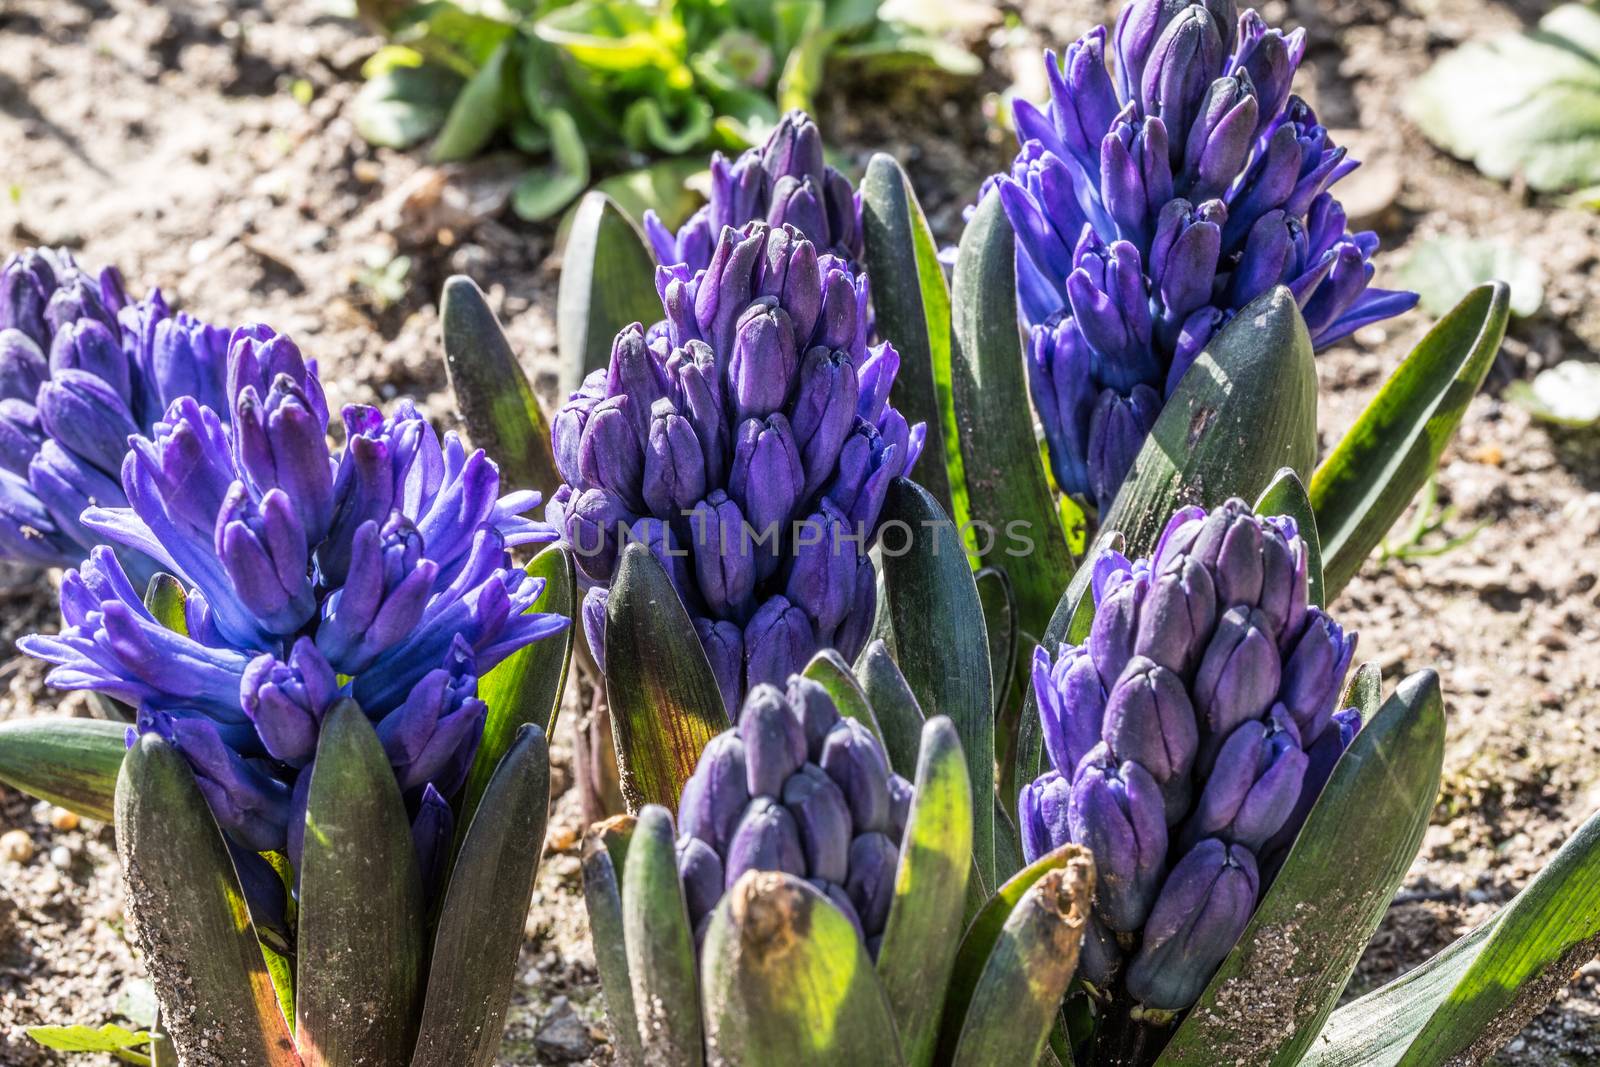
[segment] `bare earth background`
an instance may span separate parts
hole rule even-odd
[[[319,0],[213,1],[157,6],[125,0],[4,0],[0,7],[0,218],[0,255],[29,244],[68,245],[89,265],[118,264],[139,292],[157,283],[184,308],[219,324],[261,318],[290,333],[318,360],[334,403],[416,397],[446,426],[453,420],[441,359],[435,293],[448,273],[467,272],[488,290],[547,402],[553,399],[554,299],[559,266],[551,230],[519,224],[504,207],[517,162],[501,158],[438,170],[409,155],[367,148],[347,118],[360,64],[377,42]],[[1592,358],[1600,340],[1600,218],[1554,208],[1487,180],[1430,148],[1400,114],[1401,94],[1437,52],[1470,37],[1529,23],[1544,5],[1527,0],[1273,0],[1267,18],[1308,27],[1313,43],[1298,86],[1366,166],[1340,187],[1356,223],[1382,233],[1381,285],[1420,238],[1447,232],[1504,238],[1544,265],[1551,279],[1543,312],[1514,324],[1503,355],[1442,466],[1440,497],[1457,508],[1448,536],[1490,523],[1466,548],[1415,563],[1370,563],[1335,607],[1389,682],[1430,664],[1443,674],[1452,726],[1442,793],[1420,856],[1351,985],[1352,996],[1413,967],[1507,901],[1600,802],[1600,435],[1551,432],[1499,398],[1505,384],[1565,358]],[[49,811],[0,787],[0,831],[22,828],[35,846],[26,862],[0,860],[0,1065],[62,1062],[24,1037],[28,1024],[110,1021],[143,977],[122,934],[120,882],[110,827],[53,828]],[[1012,147],[988,122],[992,97],[1014,77],[1039,86],[1038,48],[1063,45],[1109,11],[1090,0],[955,3],[955,31],[990,62],[978,85],[894,82],[833,87],[820,115],[825,134],[855,168],[881,148],[908,167],[942,241],[953,241],[982,177],[1007,163]],[[553,822],[522,956],[503,1064],[611,1061],[581,903],[576,805],[566,791],[568,750],[557,734]],[[1497,1062],[1521,1065],[1600,1064],[1600,962],[1577,970],[1554,1004],[1511,1042]],[[0,595],[0,718],[85,709],[42,686],[43,669],[14,651],[16,636],[56,626],[53,581],[38,579]],[[1329,444],[1428,325],[1418,311],[1322,356],[1324,445]],[[397,256],[410,257],[401,285],[387,288],[375,276]]]

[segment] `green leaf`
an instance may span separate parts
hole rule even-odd
[[[884,575],[902,672],[927,718],[947,714],[955,725],[968,763],[974,798],[989,798],[994,792],[994,725],[987,637],[976,585],[954,526],[925,489],[902,477],[892,482],[880,525]],[[974,802],[973,854],[985,886],[994,884],[994,833],[992,804]]]
[[[878,332],[895,347],[902,361],[890,399],[911,424],[926,423],[927,440],[915,475],[959,526],[967,521],[967,499],[954,411],[951,375],[950,297],[943,266],[938,260],[938,248],[907,175],[893,157],[879,152],[870,159],[860,190],[867,274],[887,281],[873,289],[873,303]]]
[[[1509,291],[1503,283],[1478,287],[1432,329],[1390,377],[1350,429],[1318,467],[1308,487],[1322,542],[1326,592],[1330,600],[1339,593],[1390,529],[1431,474],[1499,350],[1509,315]]]
[[[183,585],[173,575],[159,571],[149,582],[144,599],[145,606],[162,626],[171,631],[187,636],[188,630],[186,611],[187,594]]]
[[[519,217],[529,222],[541,222],[562,210],[588,186],[590,175],[590,157],[577,124],[570,111],[551,107],[542,116],[550,135],[553,160],[550,166],[533,170],[524,175],[512,192],[512,209]]]
[[[683,155],[703,143],[712,133],[713,108],[707,100],[697,94],[681,97],[682,113],[669,118],[658,100],[646,96],[635,100],[625,109],[622,125],[624,136],[628,142],[641,148],[651,147],[666,155]]]
[[[1545,14],[1536,28],[1467,44],[1443,57],[1414,85],[1406,101],[1407,112],[1429,138],[1449,152],[1474,163],[1485,175],[1504,180],[1519,174],[1537,191],[1564,191],[1600,182],[1600,12],[1584,3],[1566,3]]]
[[[904,1065],[888,1001],[855,926],[811,885],[789,874],[772,871],[748,871],[731,888],[714,910],[705,938],[701,966],[709,1044],[716,1049],[719,1063],[787,1067],[822,1064]]]
[[[826,0],[825,5],[824,25],[830,29],[846,33],[856,32],[874,26],[879,16],[879,10],[883,5],[883,0]]]
[[[628,971],[640,1042],[649,1051],[648,1062],[666,1067],[695,1067],[703,1062],[701,1006],[696,973],[695,946],[677,867],[672,816],[667,808],[652,804],[641,809],[627,848],[622,875],[622,912]]]
[[[624,550],[608,596],[604,659],[608,669],[605,680],[624,798],[634,813],[652,802],[675,810],[683,784],[690,777],[707,742],[731,726],[715,678],[689,617],[661,565],[644,545],[632,542]]]
[[[118,776],[126,750],[127,724],[94,719],[44,717],[0,720],[0,782],[18,790],[88,818],[111,822]]]
[[[861,686],[840,654],[832,649],[824,649],[815,654],[802,672],[803,676],[820,684],[827,692],[841,715],[855,720],[865,727],[882,743],[885,738],[873,708]]]
[[[1375,662],[1361,663],[1350,678],[1339,707],[1344,708],[1354,707],[1361,713],[1363,723],[1371,722],[1382,704],[1382,685],[1381,670]]]
[[[965,1007],[952,1060],[953,1067],[1010,1067],[1037,1062],[1042,1054],[1078,960],[1082,938],[1087,927],[1094,880],[1094,866],[1085,850],[1073,848],[1064,865],[1047,871],[1025,890],[1005,919]]]
[[[1399,1061],[1405,1067],[1432,1067],[1490,1050],[1532,1019],[1568,981],[1573,971],[1594,957],[1600,945],[1600,816],[1591,817],[1523,891],[1503,911],[1482,949]]]
[[[537,725],[546,734],[552,733],[569,669],[577,626],[573,622],[563,630],[518,649],[478,681],[478,696],[488,708],[479,746],[458,809],[458,824],[463,834],[472,823],[479,801],[525,724]],[[527,609],[527,613],[550,613],[575,621],[577,602],[575,566],[570,551],[559,545],[550,545],[539,552],[526,568],[528,574],[547,583],[538,599]]]
[[[1403,976],[1334,1012],[1298,1067],[1393,1067],[1417,1033],[1471,965],[1505,913],[1504,909]]]
[[[658,34],[655,13],[646,5],[628,0],[580,0],[576,3],[557,8],[537,21],[534,30],[539,38],[564,49],[583,66],[604,72],[629,73],[645,67],[672,68],[679,62],[670,40]]]
[[[899,856],[894,893],[877,962],[877,973],[886,994],[906,1064],[911,1067],[932,1063],[946,988],[959,944],[968,876],[972,868],[973,796],[960,743],[950,719],[941,716],[926,722],[914,783],[915,794]]]
[[[1102,539],[1112,530],[1124,534],[1130,558],[1149,554],[1173,511],[1188,504],[1215,507],[1231,497],[1255,500],[1282,467],[1292,468],[1301,479],[1308,477],[1316,457],[1317,384],[1310,338],[1290,290],[1279,286],[1253,301],[1205,347],[1166,403],[1118,495],[1102,519]]]
[[[491,1067],[500,1044],[522,942],[527,911],[544,842],[550,788],[548,755],[544,733],[536,723],[521,725],[489,783],[457,857],[441,909],[432,952],[413,1067]]]
[[[1499,280],[1506,282],[1510,289],[1510,312],[1519,318],[1536,314],[1544,300],[1545,274],[1539,263],[1513,246],[1495,240],[1456,236],[1437,236],[1424,240],[1415,248],[1399,271],[1398,282],[1420,294],[1420,307],[1432,317],[1444,316],[1477,286]]]
[[[65,1052],[96,1052],[116,1054],[133,1051],[137,1057],[127,1062],[149,1064],[149,1058],[140,1051],[152,1042],[154,1035],[147,1031],[135,1032],[115,1024],[106,1023],[98,1027],[83,1025],[60,1026],[48,1025],[27,1027],[25,1031],[30,1038],[45,1048]]]
[[[692,179],[707,172],[703,158],[666,160],[605,178],[595,184],[594,190],[607,196],[635,225],[642,225],[646,210],[654,210],[666,227],[674,230],[682,225],[705,200],[689,186]],[[660,310],[653,283],[653,255],[651,256],[652,271],[648,295],[655,303],[650,314],[659,316]],[[563,272],[571,268],[570,250],[564,259]],[[637,321],[647,321],[642,315]]]
[[[1158,1060],[1158,1067],[1238,1061],[1287,1067],[1298,1064],[1326,1021],[1420,846],[1439,786],[1445,735],[1444,709],[1437,674],[1424,670],[1405,679],[1341,757],[1282,866],[1240,938]]]
[[[582,857],[584,895],[596,965],[618,1061],[626,1067],[634,1067],[644,1063],[631,989],[625,940],[621,882],[627,848],[635,826],[635,816],[621,814],[591,826],[584,839]]]
[[[952,388],[971,520],[988,531],[990,544],[978,553],[983,563],[1006,571],[1016,595],[1021,631],[1041,635],[1074,571],[1034,431],[1017,317],[1014,237],[996,193],[991,193],[980,205],[962,235],[953,283]]]
[[[1023,785],[1032,782],[1047,768],[1036,695],[1031,684],[1031,659],[1034,649],[1041,646],[1052,652],[1052,660],[1062,644],[1081,644],[1086,641],[1093,621],[1095,606],[1090,591],[1093,567],[1080,567],[1053,614],[1043,639],[1031,647],[1026,658],[1020,654],[1017,659],[1018,683],[1025,699],[1019,718],[1014,765],[1010,786],[1004,796],[1009,811],[1016,811],[1018,796]],[[1097,551],[1122,551],[1126,548],[1125,539],[1113,529],[1097,542]]]
[[[549,425],[499,323],[476,284],[465,275],[453,275],[444,283],[440,313],[447,369],[452,390],[474,446],[484,449],[500,465],[502,489],[536,489],[547,501],[562,482],[552,455]]]
[[[1257,499],[1253,509],[1256,514],[1265,517],[1285,515],[1295,520],[1300,536],[1307,546],[1308,562],[1308,586],[1310,602],[1320,607],[1326,607],[1320,543],[1315,516],[1303,482],[1291,468],[1282,468]]]
[[[162,1006],[162,1020],[176,1047],[196,1063],[218,1058],[270,1067],[303,1067],[272,985],[228,849],[184,758],[158,735],[146,733],[128,751],[116,786],[117,845],[127,887],[127,909]]]
[[[487,61],[468,82],[457,97],[431,150],[431,157],[436,162],[452,162],[471,158],[486,146],[500,127],[510,119],[517,103],[511,55],[512,42],[508,39],[497,46]]]
[[[869,38],[841,46],[833,51],[832,57],[840,61],[861,64],[869,75],[880,76],[896,73],[934,70],[953,77],[974,78],[983,72],[983,64],[979,58],[964,48],[943,38],[892,24],[883,24]]]
[[[424,959],[422,886],[405,806],[393,771],[371,724],[354,701],[344,700],[327,713],[320,735],[308,793],[300,877],[295,1033],[307,1067],[336,1067],[355,1062],[405,1062],[415,1041]]]
[[[805,31],[789,53],[777,85],[776,98],[781,111],[800,110],[814,113],[816,99],[826,73],[827,58],[839,39],[837,32],[821,27],[819,18],[810,23],[812,28]]]
[[[1312,1051],[1306,1067],[1355,1065],[1422,1067],[1481,1059],[1531,1020],[1567,981],[1567,977],[1600,949],[1600,815],[1592,816],[1508,905],[1426,964],[1335,1012]]]
[[[431,136],[443,126],[462,81],[457,75],[434,65],[397,66],[376,73],[357,94],[352,103],[354,125],[363,138],[372,145],[402,149],[411,147]]]
[[[964,1020],[986,965],[1011,914],[1026,893],[1046,874],[1066,867],[1070,860],[1088,858],[1088,853],[1078,846],[1066,845],[1043,856],[1020,870],[1001,885],[974,916],[961,939],[950,981],[940,1039],[940,1062],[946,1062],[953,1053]]]
[[[995,706],[995,739],[996,761],[1000,776],[999,795],[1010,795],[1009,775],[1014,766],[1019,721],[1024,693],[1015,686],[1017,652],[1020,645],[1033,646],[1033,640],[1019,633],[1016,600],[1006,573],[998,568],[986,567],[977,572],[975,579],[984,613]]]
[[[654,283],[655,259],[638,228],[604,192],[592,191],[583,197],[574,212],[563,255],[557,300],[557,333],[562,395],[576,391],[587,373],[608,366],[614,339],[628,324],[653,322],[662,312]]]
[[[863,689],[878,721],[892,770],[908,779],[913,778],[917,767],[925,718],[916,698],[882,640],[873,640],[863,651],[856,668]]]
[[[1507,386],[1505,395],[1537,418],[1550,423],[1571,428],[1588,428],[1600,422],[1600,364],[1571,360],[1566,360],[1539,373],[1531,383],[1516,381]]]

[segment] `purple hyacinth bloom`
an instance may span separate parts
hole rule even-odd
[[[158,732],[185,754],[219,823],[239,846],[257,851],[284,849],[298,863],[307,791],[323,720],[337,702],[352,697],[372,722],[409,807],[420,862],[433,885],[453,832],[453,808],[477,749],[487,709],[477,695],[478,677],[519,648],[560,629],[567,620],[529,611],[543,585],[511,561],[510,546],[554,539],[556,531],[523,516],[539,502],[536,493],[500,494],[497,469],[481,452],[468,452],[453,433],[441,438],[408,402],[390,416],[363,406],[344,410],[347,446],[335,457],[324,434],[329,416],[315,369],[288,337],[258,325],[236,331],[224,367],[199,367],[218,389],[231,420],[194,396],[176,397],[146,435],[134,436],[108,503],[85,511],[83,527],[155,563],[185,586],[182,630],[169,629],[148,610],[119,556],[102,545],[61,582],[62,632],[26,637],[20,647],[55,664],[48,681],[62,688],[95,690],[138,707],[138,732]],[[45,385],[68,389],[87,371],[67,368]],[[35,465],[65,452],[52,438],[41,449]],[[70,298],[86,308],[100,298],[81,286]],[[14,301],[28,307],[30,288],[14,281]],[[115,396],[115,385],[97,377],[102,396]]]
[[[1356,644],[1325,611],[1309,604],[1306,545],[1290,517],[1258,517],[1240,500],[1211,509],[1183,507],[1170,518],[1150,557],[1131,561],[1110,550],[1090,564],[1096,613],[1085,643],[1037,653],[1032,675],[1049,769],[1019,790],[1018,825],[1026,860],[1070,842],[1089,848],[1100,873],[1094,920],[1104,935],[1082,961],[1080,974],[1098,987],[1113,980],[1129,950],[1126,990],[1147,1007],[1178,1011],[1188,1007],[1236,939],[1360,722],[1353,711],[1333,714]]]
[[[733,727],[709,741],[681,794],[678,810],[678,863],[692,926],[699,930],[725,891],[749,870],[783,871],[809,881],[849,918],[874,954],[892,902],[901,838],[914,795],[912,784],[891,772],[880,742],[856,721],[841,717],[831,697],[820,684],[795,674],[786,680],[786,691],[765,683],[750,689]]]
[[[763,144],[747,150],[732,162],[719,152],[711,159],[711,187],[708,203],[697,210],[674,235],[651,209],[644,214],[645,229],[658,262],[665,266],[684,265],[694,272],[707,267],[723,230],[761,221],[773,226],[791,225],[819,249],[856,265],[863,255],[859,196],[840,172],[825,163],[820,132],[810,117],[798,110],[784,115]]]
[[[1142,764],[1130,759],[1119,766],[1112,761],[1109,749],[1103,743],[1080,764],[1072,783],[1068,809],[1068,827],[1071,838],[1108,860],[1105,866],[1097,866],[1096,915],[1110,930],[1133,933],[1143,924],[1161,884],[1167,857],[1167,822],[1160,784]]]
[[[1030,330],[1029,382],[1059,486],[1103,511],[1114,497],[1165,398],[1212,336],[1252,300],[1282,283],[1292,291],[1318,349],[1415,305],[1416,294],[1371,287],[1376,234],[1351,232],[1330,187],[1357,166],[1289,87],[1305,49],[1304,35],[1271,29],[1255,11],[1238,12],[1233,0],[1132,0],[1122,10],[1109,46],[1105,29],[1096,27],[1058,55],[1044,57],[1050,99],[1043,109],[1020,99],[1013,114],[1020,147],[1010,170],[990,180],[1017,236],[1019,309]]]
[[[758,222],[721,228],[701,265],[673,262],[657,270],[664,319],[653,326],[631,325],[616,336],[608,369],[590,375],[552,422],[552,445],[564,482],[552,500],[546,516],[574,549],[586,585],[608,589],[627,541],[644,541],[663,564],[693,621],[730,714],[757,683],[780,684],[826,646],[852,660],[865,643],[876,608],[876,572],[868,556],[892,479],[910,473],[922,450],[926,427],[909,425],[888,399],[900,362],[890,345],[868,346],[866,279],[797,228]],[[777,135],[768,149],[791,161],[810,157],[808,125],[787,142]],[[603,612],[585,612],[590,645],[603,645]]]
[[[1257,903],[1260,881],[1256,861],[1248,848],[1208,838],[1195,845],[1172,869],[1144,927],[1144,939],[1127,972],[1128,991],[1145,1006],[1163,1010],[1180,1010],[1193,1004],[1220,963],[1238,940]]]
[[[81,515],[89,506],[118,507],[127,503],[119,477],[132,436],[151,435],[173,401],[188,395],[215,408],[224,423],[231,417],[222,386],[229,332],[171,312],[158,290],[135,302],[129,298],[119,273],[109,268],[91,276],[65,250],[27,249],[9,258],[0,270],[0,467],[12,477],[0,479],[0,558],[41,566],[76,567],[104,537],[83,525]],[[117,553],[140,585],[164,565],[142,549],[118,544]]]

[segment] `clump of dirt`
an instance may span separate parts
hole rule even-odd
[[[131,0],[12,0],[0,10],[1,253],[26,244],[65,244],[89,264],[118,264],[138,291],[157,283],[184,308],[220,324],[261,318],[294,335],[320,363],[334,405],[413,397],[440,423],[453,422],[438,339],[437,290],[448,273],[465,272],[485,287],[546,403],[555,400],[553,313],[559,265],[552,228],[519,224],[506,208],[519,160],[499,155],[445,169],[361,142],[349,118],[360,64],[379,43],[320,0],[200,0],[181,6]],[[1444,679],[1450,724],[1444,787],[1421,853],[1359,967],[1348,996],[1373,988],[1419,963],[1506,903],[1600,803],[1600,664],[1588,652],[1600,636],[1594,545],[1600,540],[1600,434],[1553,433],[1499,398],[1504,384],[1567,358],[1591,358],[1600,338],[1600,220],[1488,180],[1430,148],[1401,112],[1405,90],[1440,51],[1474,36],[1529,24],[1544,6],[1529,0],[1269,0],[1267,19],[1308,28],[1312,47],[1297,86],[1365,167],[1340,186],[1354,223],[1380,232],[1379,284],[1386,284],[1420,239],[1446,233],[1501,238],[1544,265],[1549,281],[1543,310],[1514,324],[1485,395],[1474,402],[1437,478],[1441,505],[1453,509],[1437,538],[1479,532],[1456,552],[1370,562],[1333,608],[1392,686],[1408,672],[1434,666]],[[1108,13],[1092,0],[964,2],[966,39],[988,64],[975,85],[912,78],[842,79],[826,92],[821,120],[833,146],[857,172],[877,150],[905,164],[941,243],[953,243],[983,178],[1006,165],[1015,149],[996,121],[1012,79],[1035,98],[1043,87],[1040,48],[1062,46]],[[110,828],[53,829],[47,811],[0,789],[0,829],[24,828],[36,846],[27,864],[0,866],[0,1063],[60,1063],[21,1033],[37,1022],[106,1022],[141,969],[122,934],[121,892]],[[581,828],[564,724],[554,746],[556,804],[527,929],[501,1063],[610,1062],[603,1010],[581,899]],[[1575,959],[1554,1001],[1497,1053],[1497,1062],[1529,1067],[1600,1062],[1600,966]],[[1320,358],[1323,447],[1330,445],[1428,326],[1415,313],[1364,331]],[[84,701],[46,689],[38,662],[0,657],[0,717],[87,710]],[[0,646],[56,624],[51,583],[13,572],[0,594]]]

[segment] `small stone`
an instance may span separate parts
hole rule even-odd
[[[557,997],[541,1021],[533,1042],[541,1055],[556,1062],[574,1062],[587,1058],[592,1051],[595,1043],[587,1027],[577,1015],[566,997]]]
[[[568,852],[578,844],[578,834],[575,828],[569,824],[559,823],[551,827],[546,837],[546,851],[555,853]]]
[[[364,184],[373,184],[379,181],[382,175],[382,168],[375,160],[367,159],[358,159],[352,165],[352,173],[356,180]]]
[[[52,848],[49,853],[49,858],[52,865],[61,869],[68,869],[72,863],[73,855],[70,849],[63,845],[59,845]]]
[[[52,827],[58,831],[65,832],[77,829],[80,824],[80,818],[75,812],[62,808],[56,807],[51,809],[49,820]]]
[[[20,864],[28,862],[34,853],[34,845],[30,835],[25,830],[13,829],[0,836],[0,859]]]

